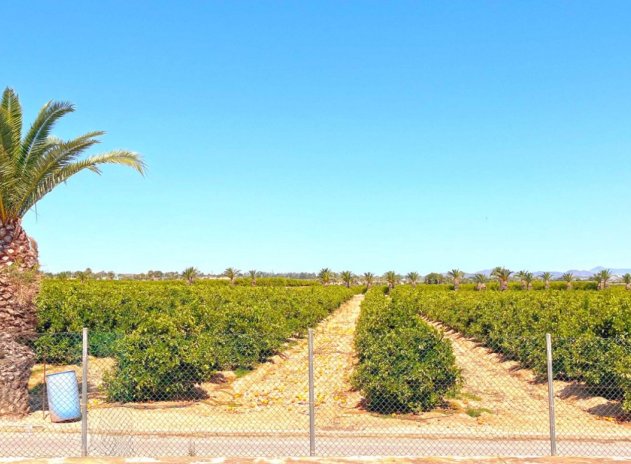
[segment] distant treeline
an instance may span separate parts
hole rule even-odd
[[[89,268],[82,271],[64,271],[56,273],[45,272],[44,277],[62,280],[147,280],[161,281],[184,279],[183,272],[167,271],[158,271],[150,270],[144,273],[118,273],[111,271],[93,271]],[[302,280],[313,280],[317,279],[317,273],[301,272],[278,273],[257,271],[256,276],[257,280],[264,278],[278,278]],[[196,278],[201,279],[227,279],[225,273],[217,274],[197,272]]]

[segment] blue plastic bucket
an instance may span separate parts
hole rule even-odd
[[[52,422],[64,422],[81,420],[81,411],[79,397],[79,393],[76,375],[74,371],[65,371],[63,372],[46,375],[46,384],[47,388],[48,404]]]

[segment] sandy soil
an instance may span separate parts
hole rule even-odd
[[[465,385],[462,392],[441,409],[418,415],[402,415],[384,416],[370,413],[361,408],[361,395],[350,388],[349,378],[354,365],[353,342],[354,331],[363,295],[357,295],[325,319],[315,330],[316,426],[319,434],[347,434],[446,437],[468,437],[486,439],[515,437],[520,438],[535,437],[545,439],[548,435],[547,387],[536,382],[531,372],[520,369],[513,362],[504,362],[495,354],[456,333],[444,330],[454,347],[458,364],[462,368]],[[308,430],[308,382],[307,339],[292,341],[285,351],[246,375],[238,377],[232,372],[219,373],[212,382],[202,385],[204,399],[187,402],[112,405],[104,402],[99,386],[103,373],[112,366],[112,360],[90,359],[89,425],[92,436],[102,434],[105,440],[113,434],[215,435],[290,434],[305,435]],[[613,439],[631,440],[631,425],[619,423],[608,417],[594,414],[594,410],[610,403],[601,398],[586,398],[574,385],[557,382],[557,429],[560,435],[599,437]],[[21,420],[0,419],[0,430],[78,431],[79,423],[53,424],[40,410]],[[42,381],[41,365],[34,371],[32,387]]]
[[[451,402],[453,407],[473,413],[481,413],[478,419],[479,423],[502,430],[508,427],[515,431],[548,433],[549,425],[547,384],[538,381],[532,371],[520,368],[517,362],[503,360],[501,356],[456,332],[448,329],[437,323],[429,322],[440,330],[452,343],[457,362],[463,373],[464,389],[457,399]],[[557,435],[565,436],[617,437],[631,439],[631,423],[616,420],[620,413],[620,403],[602,397],[586,396],[585,389],[575,383],[555,381],[554,386],[556,399],[555,404]]]

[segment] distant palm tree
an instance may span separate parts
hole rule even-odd
[[[348,289],[349,289],[353,282],[355,277],[351,271],[344,271],[342,272],[341,272],[340,276],[343,282]]]
[[[464,277],[464,272],[458,269],[453,269],[447,273],[449,278],[453,281],[454,287],[455,292],[459,289],[461,281]]]
[[[323,285],[329,285],[333,279],[334,273],[328,268],[322,268],[318,274],[318,277]]]
[[[520,270],[514,274],[514,277],[518,279],[522,286],[522,289],[526,289],[526,286],[525,277],[527,273],[528,272],[524,270]]]
[[[371,287],[373,284],[375,277],[373,273],[369,272],[365,272],[363,275],[363,280],[366,285],[367,289]]]
[[[532,283],[534,279],[534,277],[533,273],[526,271],[522,274],[524,289],[528,291],[532,289]]]
[[[224,271],[223,275],[229,279],[231,285],[234,285],[235,283],[236,278],[240,276],[240,271],[237,269],[230,267]]]
[[[86,270],[87,271],[77,271],[75,274],[76,279],[82,282],[92,279],[92,274]]]
[[[492,275],[497,278],[500,284],[500,290],[505,292],[508,288],[508,284],[512,271],[506,268],[497,266],[499,267],[493,268]]]
[[[475,283],[475,288],[477,291],[481,291],[486,289],[486,284],[488,280],[488,279],[484,274],[478,273],[473,276],[473,279]]]
[[[625,284],[625,289],[627,290],[631,290],[631,274],[629,273],[625,273],[622,277],[622,279]]]
[[[251,280],[251,284],[252,286],[256,286],[258,273],[256,270],[251,270],[250,269],[249,274]]]
[[[611,271],[608,269],[604,269],[594,275],[594,277],[598,283],[598,288],[599,290],[603,290],[609,287],[609,282],[613,276],[612,275]]]
[[[550,282],[552,278],[552,273],[550,272],[544,272],[541,274],[541,278],[544,282],[545,288],[545,290],[549,290],[550,288]]]
[[[56,278],[62,280],[68,280],[71,276],[71,272],[67,271],[62,271],[56,275]]]
[[[406,278],[410,284],[414,287],[416,287],[417,284],[420,279],[420,275],[416,272],[411,272],[407,274]]]
[[[399,281],[399,276],[393,271],[389,271],[384,274],[384,278],[388,284],[388,288],[391,289],[395,287],[395,286]]]
[[[441,273],[431,272],[424,277],[424,282],[427,284],[442,284],[444,280],[444,276]]]
[[[189,267],[182,271],[182,277],[186,280],[188,284],[192,284],[193,283],[195,279],[199,277],[199,271],[194,267]]]
[[[562,278],[566,283],[566,288],[567,290],[571,290],[573,286],[573,282],[575,279],[573,273],[569,272],[562,274]]]

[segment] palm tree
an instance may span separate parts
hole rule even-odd
[[[75,274],[78,281],[84,282],[88,280],[92,280],[94,279],[94,275],[91,269],[87,268],[83,271],[77,271]]]
[[[550,288],[550,282],[552,278],[552,273],[550,272],[544,272],[541,274],[541,278],[544,282],[545,288],[545,290],[549,290]]]
[[[68,280],[71,276],[71,272],[67,271],[63,271],[59,273],[55,276],[55,277],[60,280]]]
[[[416,287],[417,284],[420,279],[420,275],[416,272],[411,272],[407,274],[406,278],[410,284],[414,287]]]
[[[231,285],[235,285],[235,281],[238,276],[240,275],[240,271],[237,269],[230,267],[224,271],[223,275],[229,279]]]
[[[464,278],[464,272],[458,269],[453,269],[447,273],[450,278],[452,279],[454,286],[454,290],[456,291],[459,289],[461,280]]]
[[[473,279],[475,283],[475,288],[477,291],[481,291],[486,289],[486,284],[488,280],[488,279],[484,274],[478,273],[473,276]]]
[[[90,132],[74,139],[64,140],[51,136],[51,132],[57,122],[64,116],[74,111],[74,107],[71,103],[50,101],[42,107],[29,129],[23,134],[22,108],[17,94],[11,88],[5,88],[0,101],[0,326],[2,330],[0,337],[0,387],[0,414],[21,415],[27,414],[29,409],[27,383],[35,357],[32,350],[20,342],[20,335],[36,332],[36,312],[35,299],[39,291],[38,251],[36,242],[28,236],[22,227],[22,219],[44,196],[76,174],[85,170],[100,173],[100,166],[107,164],[125,165],[143,173],[144,165],[139,155],[128,151],[119,150],[80,159],[81,154],[97,143],[103,132]]]
[[[250,270],[249,273],[249,275],[251,280],[251,284],[252,286],[256,286],[257,281],[258,271],[254,270]]]
[[[199,272],[197,268],[193,267],[188,267],[182,271],[182,277],[186,280],[187,284],[191,285],[194,281],[194,280],[198,278],[200,273]]]
[[[384,278],[388,284],[388,288],[391,289],[395,287],[399,280],[399,276],[393,271],[389,271],[384,274]]]
[[[492,275],[497,278],[500,284],[500,290],[505,292],[508,288],[508,282],[512,273],[509,269],[502,267],[497,267],[492,270]]]
[[[524,288],[527,291],[532,289],[532,283],[534,279],[534,277],[533,273],[526,271],[524,271],[522,275],[523,282]]]
[[[439,273],[434,272],[427,274],[424,279],[425,284],[442,284],[444,279],[444,276]]]
[[[329,285],[333,279],[334,273],[328,268],[324,268],[319,271],[318,276],[318,277],[323,285]]]
[[[343,271],[340,275],[341,278],[343,282],[347,288],[350,288],[353,282],[355,277],[351,271]]]
[[[607,269],[604,269],[594,275],[594,278],[597,280],[598,284],[598,288],[599,290],[603,290],[609,287],[609,281],[611,280],[612,276],[611,271]]]
[[[631,290],[631,274],[629,273],[625,273],[622,277],[622,279],[625,284],[625,289],[627,290]]]
[[[363,279],[366,285],[367,289],[368,289],[372,286],[375,277],[373,273],[369,272],[365,272],[363,275]]]
[[[573,274],[571,272],[567,272],[562,275],[562,279],[566,282],[566,288],[567,290],[571,290],[573,286],[572,282],[573,282],[575,278]]]

